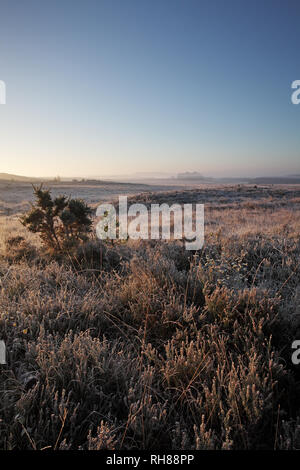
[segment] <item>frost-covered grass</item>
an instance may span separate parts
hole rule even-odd
[[[204,248],[196,253],[187,252],[180,242],[134,242],[105,244],[92,240],[70,255],[55,257],[45,253],[36,238],[26,232],[13,216],[2,218],[0,241],[0,336],[6,343],[8,365],[0,367],[0,448],[5,449],[259,449],[300,448],[300,429],[299,368],[291,363],[291,341],[300,338],[300,275],[299,268],[300,188],[246,188],[230,187],[177,192],[143,194],[134,199],[139,202],[205,202],[206,232]]]

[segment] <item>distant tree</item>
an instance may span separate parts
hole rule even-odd
[[[56,251],[62,251],[77,245],[88,238],[88,234],[91,230],[92,220],[92,211],[84,201],[80,199],[72,199],[62,195],[52,199],[49,189],[45,189],[41,186],[33,186],[35,202],[32,206],[31,210],[20,219],[22,224],[34,233],[38,233],[44,245]]]

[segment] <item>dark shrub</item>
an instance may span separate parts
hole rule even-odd
[[[91,230],[92,221],[91,219],[92,211],[85,202],[79,199],[70,199],[63,195],[57,197],[52,199],[49,189],[43,189],[42,185],[38,187],[33,187],[36,201],[29,212],[21,218],[21,223],[33,233],[38,233],[44,245],[48,248],[57,252],[61,252],[66,249],[76,246],[82,242],[87,240],[88,234]]]

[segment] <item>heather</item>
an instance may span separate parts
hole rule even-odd
[[[299,235],[300,191],[297,187],[261,187],[233,186],[146,193],[131,198],[135,201],[147,203],[205,202],[205,245],[200,251],[188,252],[180,241],[153,241],[101,242],[91,235],[77,247],[58,254],[45,249],[36,235],[29,232],[19,223],[19,213],[1,217],[0,274],[0,333],[7,346],[7,365],[0,367],[0,448],[5,449],[175,449],[300,449],[300,431],[299,368],[291,362],[291,345],[294,339],[300,339]]]

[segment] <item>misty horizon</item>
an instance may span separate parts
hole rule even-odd
[[[34,0],[15,5],[5,1],[1,8],[0,27],[1,58],[0,80],[5,86],[7,103],[0,106],[0,138],[1,172],[36,177],[74,177],[130,175],[137,173],[181,173],[187,171],[197,171],[211,177],[243,177],[280,176],[299,172],[299,152],[300,148],[298,90],[299,68],[296,58],[296,46],[299,42],[298,14],[300,5],[292,0],[283,3],[269,0],[247,3],[231,0],[229,9],[225,2],[189,0],[189,7],[179,0],[154,2],[125,1],[45,2],[41,5]]]

